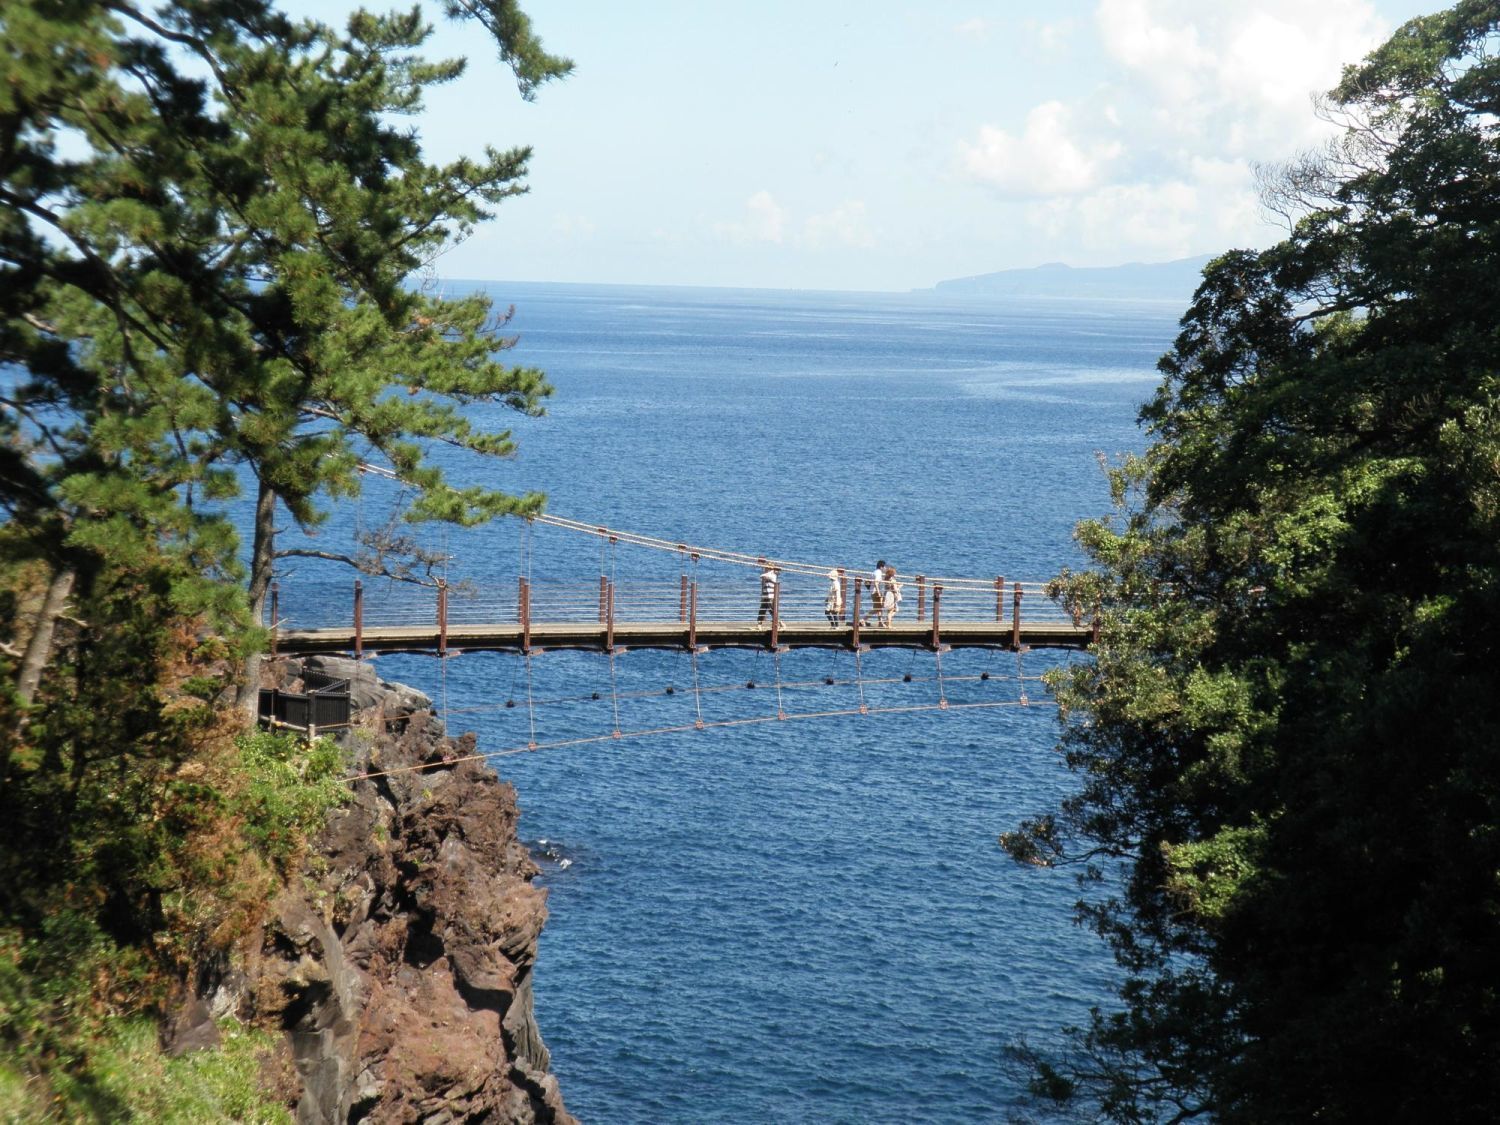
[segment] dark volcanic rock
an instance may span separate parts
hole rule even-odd
[[[355,784],[353,801],[333,817],[299,883],[274,904],[259,948],[227,1004],[220,996],[215,1005],[286,1029],[301,1088],[296,1108],[298,1122],[570,1122],[532,1014],[531,972],[546,912],[545,892],[530,883],[537,869],[516,834],[515,792],[480,761],[459,761],[475,752],[474,735],[448,740],[431,713],[409,709],[419,694],[392,684],[372,696],[374,676],[355,671],[358,699],[386,718],[354,734],[357,773],[390,771]]]

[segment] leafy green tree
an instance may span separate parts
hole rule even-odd
[[[217,706],[223,683],[239,678],[253,701],[257,669],[242,627],[269,585],[278,516],[312,529],[328,501],[357,493],[366,460],[401,477],[413,494],[411,517],[468,522],[535,508],[540,498],[451,486],[426,457],[435,442],[494,457],[512,449],[487,406],[536,413],[549,390],[539,373],[501,363],[503,320],[484,298],[445,300],[418,284],[437,254],[524,186],[525,148],[434,165],[403,120],[420,109],[425,90],[460,76],[463,60],[427,60],[422,7],[381,15],[355,10],[341,29],[287,16],[266,0],[0,0],[0,669],[0,843],[0,1101],[60,1119],[120,1120],[191,1104],[244,1114],[259,1102],[247,1052],[230,1091],[193,1090],[171,1077],[138,1081],[153,1059],[152,1017],[196,970],[251,927],[345,788],[337,749],[243,734],[243,721]],[[485,27],[527,98],[570,64],[545,52],[513,0],[448,0],[430,7]],[[226,509],[247,484],[255,503],[248,575]]]
[[[0,393],[0,498],[65,586],[90,556],[128,565],[130,555],[164,543],[211,577],[233,572],[234,541],[219,513],[247,474],[256,492],[248,583],[250,610],[258,618],[274,566],[277,511],[307,530],[324,518],[320,500],[358,493],[362,461],[381,463],[416,490],[411,517],[469,522],[537,509],[541,497],[451,485],[425,455],[432,442],[499,457],[512,451],[509,434],[476,425],[472,408],[486,402],[534,414],[550,390],[539,372],[500,363],[499,318],[485,297],[444,299],[410,283],[440,252],[519,190],[529,151],[521,147],[432,165],[402,118],[420,110],[425,89],[460,77],[465,60],[427,60],[419,52],[430,31],[420,6],[383,15],[356,9],[342,29],[285,16],[266,0],[205,0],[156,8],[131,0],[0,0],[0,361],[16,372]],[[491,34],[525,97],[572,65],[546,52],[514,0],[445,0],[443,14],[476,21]],[[28,647],[16,680],[31,685],[39,662]]]
[[[1084,862],[1086,878],[1123,868],[1123,890],[1111,896],[1101,881],[1083,915],[1111,944],[1127,975],[1121,1011],[1097,1013],[1059,1058],[1019,1049],[1036,1066],[1037,1092],[1111,1120],[1486,1120],[1500,1103],[1500,731],[1500,329],[1500,3],[1471,1],[1411,22],[1345,76],[1328,101],[1348,130],[1328,151],[1283,170],[1274,202],[1304,211],[1285,241],[1263,253],[1230,252],[1210,265],[1142,416],[1154,444],[1113,471],[1118,515],[1079,528],[1097,569],[1059,581],[1068,598],[1105,606],[1097,659],[1058,678],[1067,760],[1084,781],[1062,809],[1002,838],[1015,856],[1035,863]]]

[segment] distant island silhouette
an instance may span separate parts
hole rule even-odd
[[[1106,267],[1074,267],[1058,262],[1025,269],[1013,269],[941,281],[928,291],[954,296],[1106,297],[1189,301],[1200,279],[1201,271],[1214,255],[1200,255],[1161,263],[1131,263]]]

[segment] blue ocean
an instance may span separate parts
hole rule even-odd
[[[1018,1035],[1040,1043],[1109,999],[1117,971],[1099,941],[1071,920],[1080,891],[1071,872],[1018,868],[997,846],[996,835],[1055,803],[1074,786],[1056,750],[1057,714],[1037,676],[1076,655],[1053,653],[877,651],[861,655],[834,651],[582,654],[379,656],[380,675],[423,688],[448,710],[451,731],[474,730],[520,798],[523,833],[543,864],[550,911],[535,976],[537,1016],[569,1109],[588,1123],[1005,1121],[1025,1090],[1002,1051]],[[1110,508],[1100,459],[1143,447],[1135,421],[1181,310],[1172,303],[1005,299],[977,303],[934,296],[568,286],[493,282],[477,286],[513,308],[511,362],[544,369],[557,390],[545,417],[480,416],[515,433],[517,456],[481,465],[450,455],[454,476],[515,492],[545,491],[551,513],[677,542],[865,570],[884,558],[903,572],[1044,579],[1081,560],[1072,527]],[[686,558],[504,520],[476,530],[435,533],[458,599],[514,590],[518,576],[592,583],[602,572],[675,585]],[[281,577],[285,612],[294,620],[348,603],[348,576],[290,568]],[[379,488],[341,512],[329,534],[381,519]],[[776,713],[847,712],[856,697],[894,712],[762,722]],[[585,741],[619,728],[627,733],[691,723],[696,714],[716,724],[700,731]],[[938,696],[1014,706],[894,711]],[[371,613],[400,594],[367,582]]]

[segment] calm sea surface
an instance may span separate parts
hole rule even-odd
[[[1016,1034],[1040,1038],[1107,999],[1114,969],[1096,939],[1070,922],[1077,890],[1070,874],[1018,868],[999,851],[996,834],[1052,804],[1072,786],[1055,750],[1056,715],[1035,677],[1064,655],[955,652],[941,658],[949,700],[1029,699],[1030,706],[775,722],[550,749],[499,759],[498,770],[519,790],[523,833],[543,858],[551,909],[536,973],[537,1015],[569,1108],[588,1123],[1003,1121],[1021,1089],[1001,1053]],[[514,491],[545,490],[552,513],[678,541],[866,569],[882,556],[904,572],[1043,579],[1080,559],[1070,533],[1076,520],[1108,510],[1107,489],[1095,455],[1141,448],[1134,421],[1180,310],[1160,303],[1013,300],[975,304],[923,296],[485,284],[500,304],[515,302],[513,362],[544,368],[557,389],[546,419],[495,415],[521,442],[515,460],[480,466],[453,457],[454,475]],[[474,729],[487,750],[690,722],[775,714],[775,663],[768,653],[712,652],[693,665],[687,654],[631,651],[611,661],[599,654],[489,655],[380,657],[381,675],[420,686],[451,708],[451,730]],[[678,560],[540,528],[529,537],[513,522],[435,539],[455,557],[450,579],[512,590],[527,551],[533,576],[596,582],[600,569],[677,582]],[[932,703],[939,690],[931,653],[787,653],[779,668],[789,712],[843,709],[863,698],[877,707]],[[304,570],[282,577],[286,609],[294,618],[348,602],[348,578]],[[379,519],[374,498],[337,513],[330,535]]]

